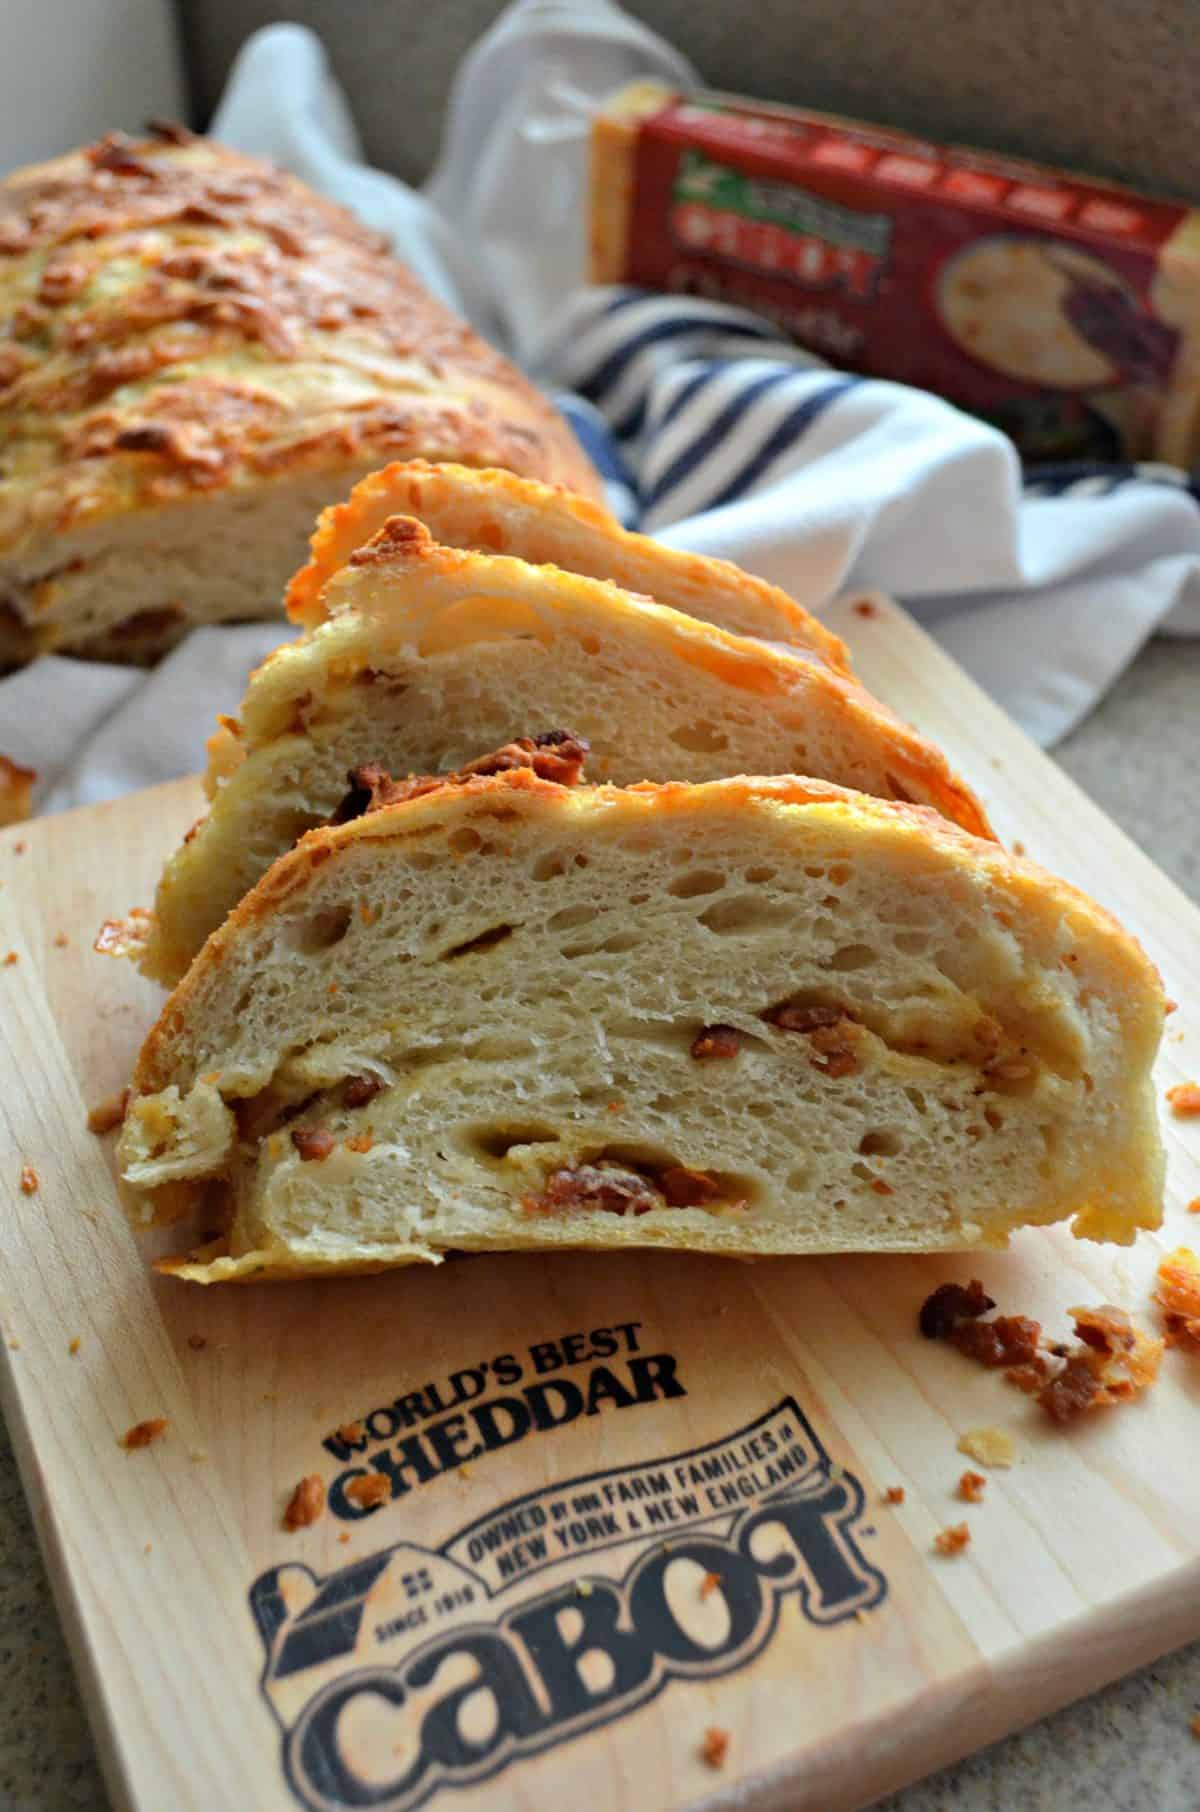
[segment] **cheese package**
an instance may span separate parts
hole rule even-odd
[[[601,111],[592,128],[591,275],[594,282],[623,282],[730,302],[752,309],[837,366],[929,389],[1004,429],[1029,459],[1158,459],[1189,466],[1200,432],[1200,212],[1009,158],[932,144],[892,130],[720,94],[679,96],[653,82],[622,89]]]

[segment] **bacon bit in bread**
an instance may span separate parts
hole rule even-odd
[[[319,1519],[325,1507],[326,1493],[324,1482],[320,1476],[314,1474],[303,1477],[296,1486],[284,1512],[283,1527],[291,1532],[311,1525]]]
[[[345,1488],[345,1496],[361,1509],[370,1510],[389,1501],[391,1494],[391,1486],[386,1476],[377,1472],[371,1472],[350,1481]]]
[[[989,1469],[1012,1467],[1015,1455],[1015,1449],[1012,1437],[1006,1430],[996,1427],[983,1427],[966,1431],[959,1439],[957,1444],[958,1450]]]
[[[720,1770],[725,1764],[730,1741],[729,1731],[716,1727],[708,1727],[705,1732],[704,1740],[700,1752],[703,1760],[707,1766],[715,1770]]]
[[[663,1171],[658,1181],[668,1206],[675,1207],[704,1206],[719,1199],[723,1193],[721,1184],[708,1174],[681,1166],[673,1166]]]
[[[928,1339],[944,1339],[964,1321],[980,1317],[996,1306],[995,1301],[986,1294],[980,1280],[974,1278],[967,1287],[952,1282],[939,1286],[923,1303],[919,1313],[919,1331]]]
[[[936,1552],[945,1557],[953,1557],[962,1554],[968,1546],[971,1538],[970,1531],[965,1521],[939,1531],[934,1537],[933,1546]]]
[[[151,1445],[161,1439],[167,1432],[169,1425],[168,1418],[158,1417],[142,1421],[130,1427],[121,1439],[120,1444],[129,1451],[140,1449]]]
[[[302,1161],[322,1161],[329,1157],[335,1148],[336,1142],[332,1135],[326,1130],[318,1128],[294,1128],[291,1132],[291,1140]]]
[[[882,1177],[874,1177],[870,1185],[873,1191],[878,1194],[884,1196],[889,1196],[895,1193],[893,1189]]]
[[[982,1500],[987,1482],[983,1475],[971,1470],[963,1471],[958,1483],[957,1496],[970,1503],[977,1503]]]
[[[365,1105],[375,1099],[385,1086],[381,1079],[371,1076],[351,1076],[344,1082],[342,1090],[342,1103],[346,1108],[355,1109]]]
[[[1157,1270],[1154,1300],[1163,1311],[1166,1323],[1166,1345],[1182,1344],[1200,1352],[1200,1258],[1189,1248],[1180,1246],[1167,1255],[1160,1263]]]
[[[346,1149],[359,1154],[365,1154],[373,1148],[374,1140],[368,1132],[347,1138],[344,1143]]]
[[[722,1576],[715,1572],[709,1571],[704,1574],[700,1585],[699,1592],[701,1599],[707,1598],[711,1593],[722,1585]]]
[[[359,1445],[366,1439],[366,1432],[362,1421],[353,1421],[339,1426],[335,1432],[336,1438],[347,1445]]]
[[[201,1351],[206,1349],[208,1343],[206,1337],[196,1333],[191,1333],[187,1339],[187,1344],[189,1348],[195,1351]]]
[[[360,917],[363,924],[369,926],[374,923],[378,916],[376,909],[371,906],[368,902],[364,901],[360,903]]]
[[[39,777],[34,769],[22,766],[5,755],[0,754],[0,826],[9,826],[27,819],[30,813],[32,789]]]
[[[523,1198],[522,1207],[527,1214],[549,1214],[587,1209],[637,1217],[665,1205],[665,1197],[638,1173],[612,1165],[598,1164],[559,1168],[549,1175],[540,1194]]]
[[[87,1117],[87,1129],[97,1136],[103,1136],[122,1124],[126,1116],[131,1095],[131,1088],[126,1088],[105,1098],[89,1111]]]
[[[883,1495],[883,1502],[888,1505],[902,1505],[905,1500],[905,1489],[901,1486],[892,1486],[887,1488]]]
[[[586,740],[566,730],[555,730],[534,738],[521,737],[452,773],[436,775],[417,775],[394,781],[380,763],[366,763],[348,771],[349,790],[328,822],[333,825],[348,823],[364,815],[448,787],[463,786],[473,778],[521,770],[530,771],[536,778],[565,786],[573,786],[581,780],[583,764],[590,750]]]
[[[763,1016],[766,1022],[785,1032],[794,1032],[807,1037],[814,1053],[810,1060],[816,1069],[836,1080],[855,1073],[859,1067],[857,1023],[849,1009],[837,1006],[785,1002],[767,1011]]]
[[[1166,1098],[1174,1115],[1180,1118],[1200,1117],[1200,1086],[1191,1080],[1174,1086],[1166,1091]]]
[[[30,1195],[37,1192],[39,1185],[38,1175],[33,1167],[29,1165],[22,1166],[20,1178],[20,1187],[23,1194]]]
[[[690,1046],[690,1056],[697,1061],[732,1059],[740,1053],[740,1035],[736,1028],[721,1024],[703,1027]]]

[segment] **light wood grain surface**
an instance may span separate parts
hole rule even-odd
[[[979,1273],[998,1301],[1066,1332],[1068,1304],[1112,1299],[1152,1322],[1147,1297],[1157,1257],[1195,1231],[1182,1209],[1200,1190],[1200,1125],[1167,1120],[1171,1214],[1165,1231],[1126,1253],[1074,1242],[1059,1230],[1021,1235],[1008,1253],[963,1262],[884,1258],[734,1264],[664,1255],[482,1258],[352,1283],[204,1292],[153,1278],[115,1199],[106,1144],[85,1131],[85,1108],[121,1084],[159,997],[128,968],[89,950],[99,920],[149,898],[157,865],[197,810],[192,782],[3,834],[0,842],[0,951],[19,955],[0,975],[3,1151],[0,1283],[4,1401],[117,1803],[149,1812],[170,1808],[349,1804],[284,1739],[343,1670],[384,1666],[400,1679],[417,1639],[379,1636],[383,1607],[402,1600],[403,1551],[380,1579],[352,1654],[322,1671],[263,1677],[266,1653],[248,1603],[254,1580],[280,1567],[277,1600],[295,1618],[321,1579],[396,1546],[434,1551],[501,1504],[581,1480],[723,1443],[790,1398],[826,1452],[809,1483],[865,1495],[849,1526],[868,1600],[880,1575],[887,1594],[832,1622],[814,1620],[812,1591],[780,1590],[772,1632],[740,1666],[721,1672],[723,1596],[676,1607],[711,1660],[580,1734],[526,1734],[474,1793],[495,1808],[729,1803],[830,1812],[859,1805],[1200,1632],[1200,1530],[1194,1514],[1200,1369],[1174,1353],[1149,1399],[1062,1435],[1003,1381],[916,1336],[915,1309],[936,1281]],[[992,808],[1000,833],[1104,900],[1141,936],[1180,1002],[1159,1067],[1161,1084],[1200,1074],[1200,1038],[1188,1007],[1200,998],[1200,920],[1192,907],[897,611],[844,620],[866,683],[944,743]],[[321,1441],[337,1425],[507,1351],[531,1369],[530,1346],[631,1322],[641,1355],[670,1355],[685,1394],[605,1408],[448,1469],[362,1521],[327,1515],[309,1530],[285,1533],[280,1512],[299,1476],[343,1470]],[[679,1542],[671,1591],[692,1594],[688,1541],[737,1539],[735,1512],[725,1521],[587,1544],[507,1585],[482,1564],[469,1620],[490,1630],[559,1586],[620,1584],[665,1539]],[[416,1803],[391,1790],[413,1758],[414,1720],[363,1692],[338,1725],[339,1753],[382,1806]],[[953,1498],[961,1430],[997,1421],[1015,1433],[1019,1464],[990,1476],[985,1503],[971,1510]],[[118,1443],[130,1423],[161,1414],[172,1426],[160,1444],[130,1455]],[[966,1514],[974,1539],[961,1560],[931,1554],[933,1533]],[[708,1726],[730,1733],[724,1767],[709,1769],[699,1754]],[[587,1386],[595,1356],[547,1375]],[[19,1191],[21,1164],[38,1170],[37,1193]],[[597,1703],[608,1689],[600,1662],[587,1689]],[[447,1639],[465,1626],[457,1610],[441,1617]],[[894,1483],[907,1493],[900,1509],[879,1502]]]

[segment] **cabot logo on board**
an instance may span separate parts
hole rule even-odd
[[[283,1731],[283,1766],[294,1797],[311,1812],[410,1812],[441,1789],[474,1785],[527,1757],[626,1715],[677,1680],[711,1678],[745,1667],[773,1638],[783,1601],[792,1596],[812,1625],[831,1626],[877,1605],[887,1593],[884,1577],[863,1557],[856,1538],[865,1496],[857,1480],[831,1463],[795,1400],[787,1397],[756,1419],[703,1447],[580,1477],[513,1499],[453,1533],[436,1549],[398,1542],[323,1578],[294,1562],[272,1569],[254,1582],[249,1599],[267,1653],[262,1689]],[[530,1347],[528,1361],[507,1354],[404,1397],[325,1443],[340,1460],[357,1461],[375,1434],[390,1444],[368,1458],[402,1496],[451,1466],[614,1404],[621,1407],[687,1394],[673,1355],[639,1353],[638,1323]],[[605,1357],[581,1379],[537,1375],[571,1365],[573,1340]],[[329,1503],[359,1515],[344,1486],[359,1464],[334,1480]],[[513,1395],[484,1397],[488,1376],[515,1387],[531,1368],[536,1376]]]

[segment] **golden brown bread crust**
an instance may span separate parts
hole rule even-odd
[[[78,153],[13,173],[0,184],[0,416],[7,453],[0,491],[0,555],[23,560],[60,536],[98,520],[257,487],[306,471],[350,471],[405,454],[451,455],[465,462],[505,466],[599,495],[598,479],[564,422],[506,360],[427,294],[386,251],[383,240],[281,170],[165,126],[137,142],[116,134]]]

